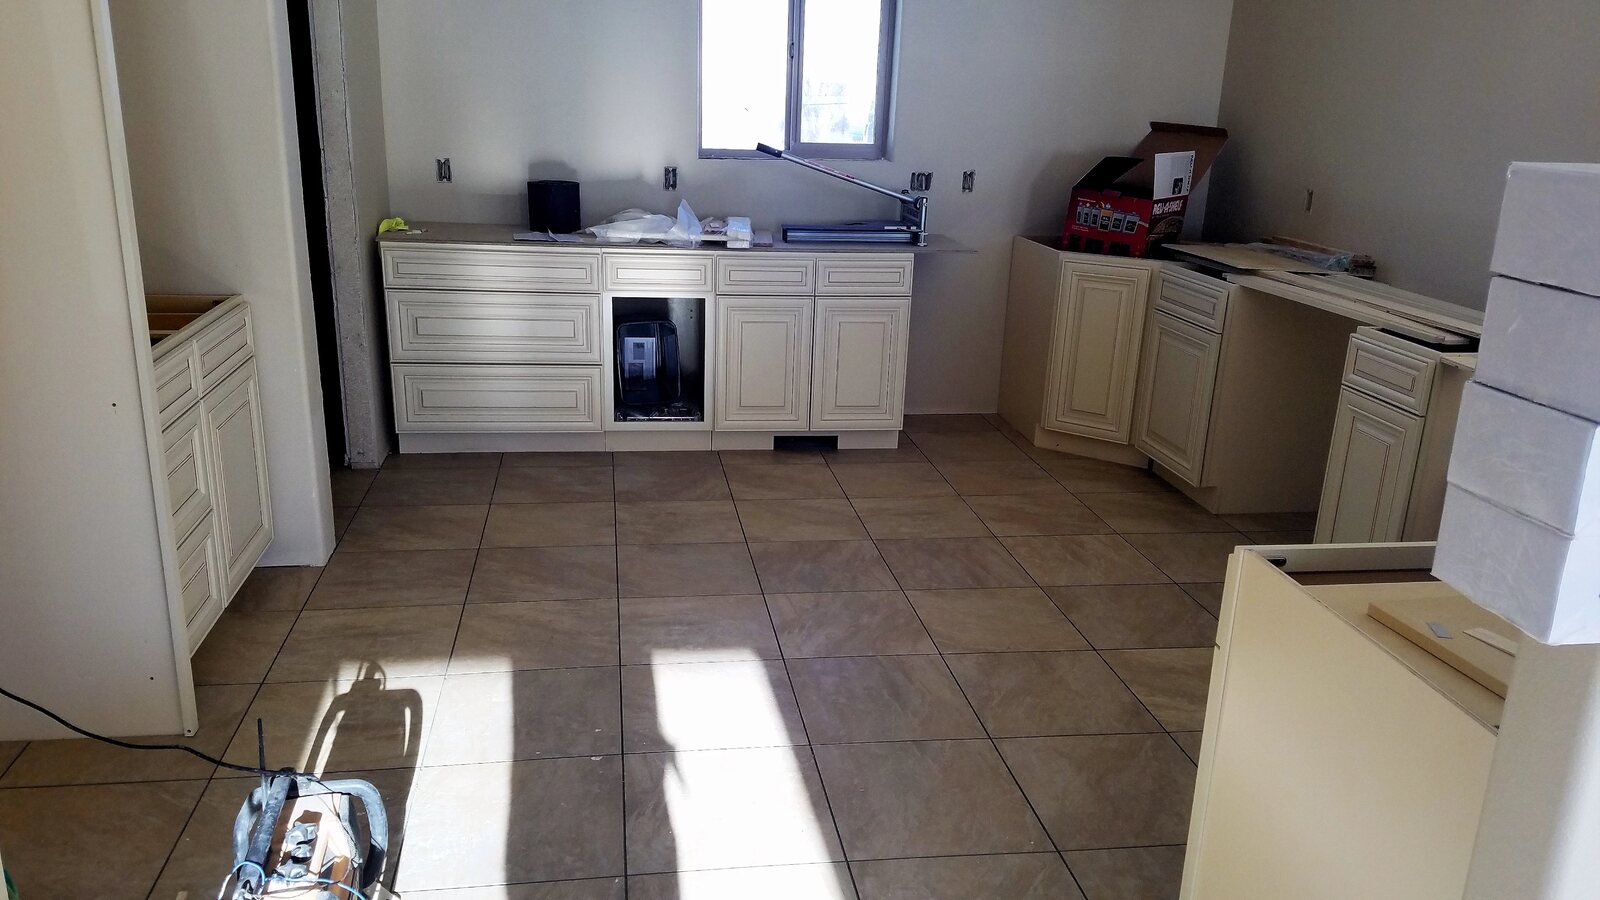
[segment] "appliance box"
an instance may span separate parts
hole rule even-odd
[[[1153,122],[1149,133],[1129,156],[1105,157],[1077,182],[1071,193],[1062,244],[1065,250],[1118,256],[1145,257],[1156,246],[1180,239],[1188,200],[1195,183],[1203,178],[1228,138],[1225,128]]]
[[[1474,379],[1491,387],[1593,422],[1600,422],[1600,358],[1595,339],[1600,335],[1600,298],[1497,276],[1491,283]]]
[[[1600,254],[1594,251],[1600,244],[1600,164],[1556,164],[1515,162],[1509,168],[1491,266],[1495,273],[1526,281],[1600,297]]]

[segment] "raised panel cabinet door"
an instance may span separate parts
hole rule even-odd
[[[1052,347],[1042,426],[1053,430],[1120,443],[1129,443],[1141,340],[1149,287],[1149,271],[1142,267],[1064,262],[1053,324]]]
[[[717,297],[718,352],[715,427],[721,430],[750,430],[763,431],[808,430],[810,418],[813,299],[807,297]]]
[[[1399,541],[1402,536],[1408,499],[1421,441],[1424,419],[1345,388],[1341,393],[1319,509],[1315,538],[1316,543],[1358,543]]]
[[[602,357],[600,334],[601,307],[599,295],[416,291],[388,290],[390,357],[392,362],[420,362],[601,363]]]
[[[869,298],[818,298],[816,314],[811,423],[813,431],[864,430],[898,430],[903,422],[906,358],[910,303],[907,299]]]
[[[250,361],[201,399],[214,484],[213,497],[221,543],[227,597],[233,596],[260,558],[272,536],[272,521],[259,387],[255,363]]]
[[[1137,396],[1134,441],[1136,447],[1197,487],[1201,486],[1213,395],[1222,337],[1159,311],[1151,314],[1149,332],[1145,337]]]
[[[396,431],[401,434],[421,432],[447,433],[522,432],[596,432],[601,430],[602,374],[601,366],[537,366],[398,364],[391,367],[395,403]]]

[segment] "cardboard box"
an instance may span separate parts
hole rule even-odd
[[[1475,377],[1481,383],[1590,421],[1600,421],[1600,298],[1498,277],[1491,283]]]
[[[1066,250],[1119,256],[1144,257],[1156,246],[1180,239],[1188,200],[1194,185],[1204,176],[1227,140],[1225,128],[1153,122],[1149,133],[1128,157],[1106,157],[1077,182],[1071,193],[1062,244]]]
[[[1600,165],[1518,163],[1510,165],[1491,266],[1493,272],[1527,281],[1600,297],[1600,205]]]

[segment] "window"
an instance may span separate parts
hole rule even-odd
[[[804,156],[837,159],[878,159],[886,157],[896,0],[701,0],[700,47],[700,157],[756,157],[755,144],[764,143]]]

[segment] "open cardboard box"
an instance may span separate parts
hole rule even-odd
[[[1062,242],[1066,250],[1119,256],[1144,257],[1155,247],[1180,238],[1188,199],[1195,183],[1204,176],[1228,139],[1227,130],[1215,127],[1152,122],[1150,131],[1128,157],[1106,157],[1079,180],[1071,193],[1067,220]]]

